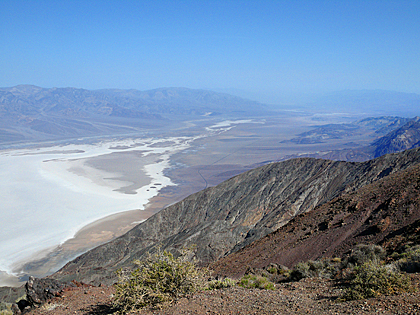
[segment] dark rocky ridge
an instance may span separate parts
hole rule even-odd
[[[420,162],[420,148],[401,153],[388,155],[364,163],[337,162],[326,160],[304,158],[266,165],[239,175],[217,186],[209,188],[188,197],[182,201],[163,210],[137,226],[126,234],[108,243],[91,250],[70,262],[52,277],[59,279],[110,283],[114,281],[114,271],[118,268],[131,265],[134,259],[141,258],[144,254],[160,244],[167,249],[174,249],[197,244],[197,258],[204,263],[212,262],[221,257],[238,250],[284,225],[297,215],[308,211],[335,198],[344,193],[349,193],[393,173],[403,170]]]
[[[378,244],[387,249],[389,253],[400,250],[406,245],[420,244],[420,165],[418,164],[404,171],[398,172],[359,189],[351,193],[342,195],[310,212],[298,216],[293,219],[285,226],[239,251],[217,261],[211,266],[217,274],[233,276],[242,276],[248,267],[255,268],[262,268],[267,266],[271,263],[281,264],[290,267],[301,261],[314,260],[322,258],[341,257],[358,244]]]

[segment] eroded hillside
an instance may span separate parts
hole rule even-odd
[[[261,268],[273,263],[281,264],[291,267],[300,261],[313,260],[329,257],[341,257],[357,244],[380,244],[391,253],[406,244],[417,244],[420,240],[420,165],[416,165],[406,170],[393,174],[348,194],[343,195],[328,202],[308,213],[302,214],[294,218],[285,226],[246,247],[240,251],[223,258],[213,264],[212,268],[219,274],[240,275],[244,273],[247,267]]]
[[[175,249],[195,244],[197,248],[197,258],[204,263],[209,263],[238,250],[284,225],[297,215],[307,212],[345,193],[350,193],[381,178],[420,163],[420,149],[414,149],[403,153],[387,155],[377,159],[362,163],[351,163],[305,158],[270,164],[239,175],[219,185],[194,194],[180,202],[161,211],[136,227],[123,236],[90,251],[70,262],[52,277],[68,280],[75,279],[94,282],[112,282],[115,269],[125,266],[131,266],[133,260],[141,257],[158,245],[166,249]]]

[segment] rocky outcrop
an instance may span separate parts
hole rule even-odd
[[[59,279],[111,283],[116,280],[114,272],[118,267],[131,266],[134,259],[142,258],[146,252],[151,251],[157,246],[172,250],[195,244],[197,248],[197,258],[203,263],[210,263],[221,257],[238,250],[284,225],[297,215],[310,211],[344,193],[349,193],[388,175],[407,168],[420,162],[420,149],[414,149],[403,153],[388,155],[363,163],[352,163],[304,158],[266,165],[239,175],[214,187],[208,188],[185,199],[161,211],[122,236],[90,251],[70,262],[53,276]]]
[[[66,283],[53,279],[41,279],[30,277],[28,281],[25,286],[26,292],[26,299],[28,303],[31,307],[38,307],[47,301],[55,297],[60,296],[64,289],[68,287],[72,287],[76,285],[70,283]]]
[[[63,282],[53,279],[41,279],[35,278],[31,276],[25,285],[26,299],[19,300],[16,304],[12,304],[12,310],[14,315],[23,314],[27,313],[30,309],[35,308],[39,308],[43,304],[56,297],[60,297],[65,289],[77,286],[75,283],[67,283]]]

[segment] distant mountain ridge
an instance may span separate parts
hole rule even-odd
[[[204,115],[233,115],[237,116],[260,113],[265,107],[260,103],[225,94],[204,90],[198,90],[183,88],[163,88],[149,91],[127,90],[90,90],[75,88],[44,88],[28,85],[21,85],[9,88],[0,88],[0,142],[31,140],[40,140],[95,135],[117,134],[138,132],[147,128],[157,128],[169,125],[175,121],[198,118]]]
[[[309,143],[319,141],[324,137],[345,137],[347,133],[358,132],[363,132],[357,125],[367,123],[369,124],[374,123],[377,129],[375,133],[379,135],[388,132],[367,146],[351,149],[332,150],[325,152],[320,152],[304,154],[299,156],[330,159],[334,160],[355,161],[360,162],[379,157],[385,154],[400,152],[420,146],[420,117],[416,117],[411,119],[396,117],[381,117],[379,118],[368,118],[353,124],[320,126],[311,131],[302,134],[298,137],[290,140],[296,143]],[[297,156],[288,156],[283,159],[293,158]],[[378,119],[387,122],[383,122],[378,124]]]
[[[415,117],[414,119],[408,122],[401,127],[380,138],[372,143],[371,147],[375,147],[374,153],[374,157],[378,157],[385,154],[397,152],[414,148],[420,146],[420,117]]]
[[[167,249],[174,250],[193,244],[197,244],[197,257],[203,262],[212,262],[230,253],[235,252],[286,224],[297,215],[307,212],[345,193],[349,193],[389,175],[420,163],[420,149],[413,149],[402,153],[386,155],[371,161],[360,163],[336,162],[323,160],[304,158],[266,165],[239,175],[214,187],[209,188],[188,197],[182,201],[159,212],[124,235],[108,243],[98,247],[82,255],[70,262],[52,277],[69,280],[73,279],[98,282],[113,281],[113,272],[118,268],[131,265],[132,260],[144,257],[147,252],[159,246]]]
[[[314,126],[311,130],[304,132],[289,140],[283,141],[285,143],[291,142],[301,144],[309,144],[324,143],[328,140],[333,139],[343,139],[355,134],[360,135],[367,131],[373,131],[378,136],[383,136],[394,130],[399,128],[413,119],[411,118],[406,118],[395,116],[381,116],[379,117],[371,117],[349,123],[339,124],[329,124],[317,126]]]
[[[21,85],[11,88],[0,88],[1,114],[25,114],[56,113],[84,117],[88,115],[95,115],[128,117],[159,118],[164,114],[185,115],[201,115],[210,112],[241,112],[252,110],[257,111],[257,106],[264,106],[256,101],[246,100],[238,97],[206,90],[200,90],[184,88],[162,88],[148,91],[108,89],[102,90],[89,90],[77,88],[42,88],[34,86]],[[120,113],[123,109],[127,113]]]

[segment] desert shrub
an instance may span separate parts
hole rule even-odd
[[[236,281],[232,279],[228,278],[224,278],[223,280],[213,280],[208,283],[207,288],[209,290],[220,289],[232,287],[236,285]]]
[[[419,272],[420,270],[420,246],[419,245],[409,248],[407,248],[404,253],[400,254],[398,258],[399,258],[394,264],[399,270],[412,273],[415,272]]]
[[[322,260],[302,262],[296,264],[290,273],[289,280],[292,281],[298,281],[304,278],[314,277],[329,278],[333,278],[337,274],[338,270],[338,262],[331,260],[326,259],[322,259]]]
[[[267,272],[272,275],[283,275],[290,272],[289,268],[288,268],[285,266],[278,264],[271,263],[270,265],[265,268],[266,272]]]
[[[395,294],[401,292],[409,291],[411,287],[409,278],[404,274],[397,272],[393,272],[385,266],[373,261],[368,261],[361,265],[354,268],[349,285],[343,296],[343,300],[355,300],[376,297],[383,294]]]
[[[339,257],[335,257],[331,259],[331,262],[334,263],[341,263],[341,258]]]
[[[274,284],[265,277],[256,275],[248,274],[241,278],[239,282],[239,286],[246,288],[253,288],[270,290],[274,290],[275,288]]]
[[[289,281],[290,274],[291,270],[285,266],[282,265],[272,264],[266,268],[267,274],[266,278],[267,277],[271,282],[276,283],[280,283],[284,282]]]
[[[271,274],[277,274],[278,268],[277,268],[273,266],[269,266],[271,267],[267,268],[267,272],[269,272]]]
[[[0,315],[13,315],[13,313],[11,309],[12,304],[10,303],[0,302]]]
[[[349,264],[359,266],[369,261],[375,262],[379,262],[384,259],[386,255],[386,251],[380,246],[372,244],[368,245],[360,244],[355,247],[351,252],[347,260],[343,263],[348,266]]]
[[[300,262],[294,266],[291,272],[289,277],[291,281],[298,281],[304,278],[311,277],[309,262]]]
[[[155,307],[162,307],[165,303],[169,303],[197,290],[205,287],[209,274],[209,270],[198,268],[195,262],[189,259],[191,252],[190,250],[184,250],[179,258],[175,258],[173,254],[159,249],[155,254],[149,254],[145,260],[133,262],[138,266],[134,271],[128,273],[121,270],[117,272],[119,280],[116,286],[116,291],[114,305],[119,311],[120,314],[124,314],[135,309],[148,306]]]
[[[6,310],[10,309],[11,303],[8,303],[0,302],[0,311]]]

